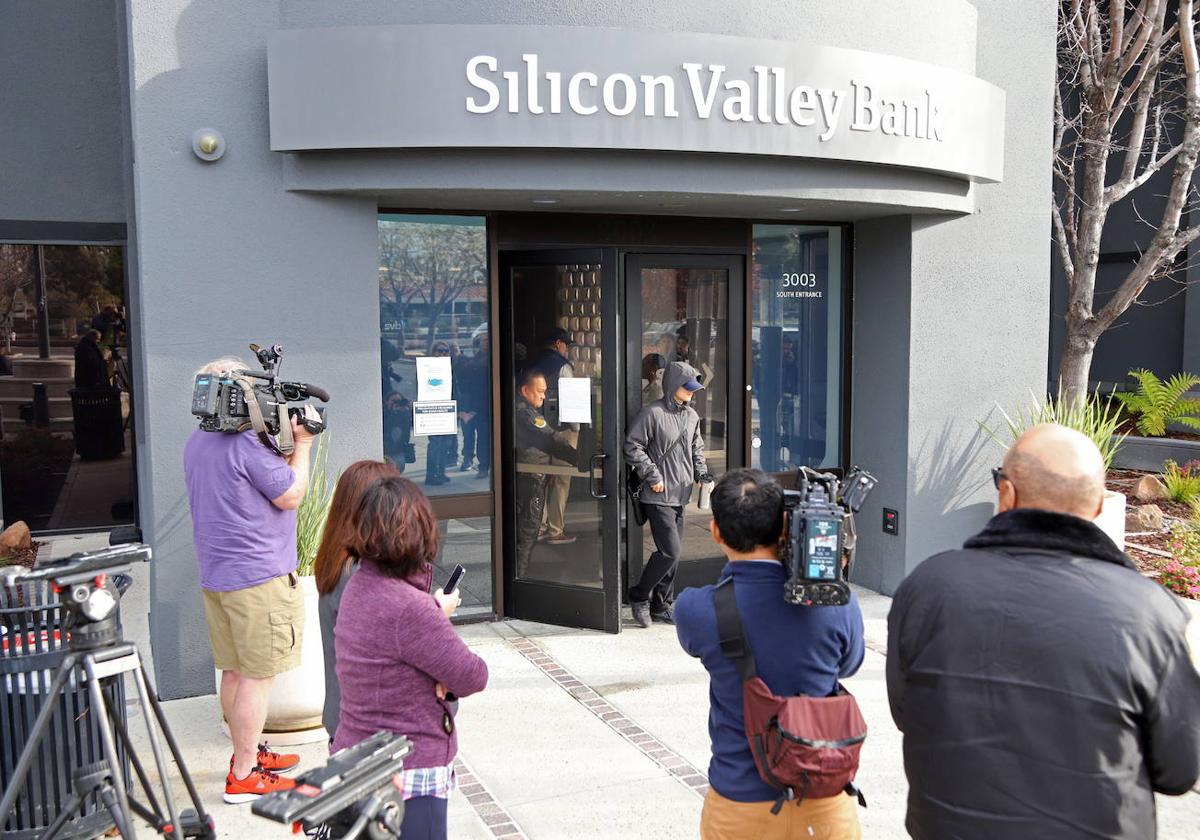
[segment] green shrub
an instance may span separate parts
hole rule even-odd
[[[327,440],[329,433],[325,432],[317,437],[317,442],[314,449],[306,493],[297,511],[297,575],[310,576],[314,574],[315,557],[321,541],[324,526],[334,491],[334,482],[330,480],[327,470],[328,444]]]
[[[1136,428],[1143,436],[1164,436],[1169,424],[1175,423],[1200,431],[1200,399],[1186,397],[1190,389],[1200,383],[1200,376],[1183,373],[1177,374],[1164,382],[1149,370],[1137,369],[1128,374],[1139,383],[1135,392],[1119,393],[1114,395],[1130,414],[1136,415]]]
[[[1191,505],[1193,501],[1200,500],[1200,461],[1190,461],[1181,468],[1175,461],[1167,460],[1164,464],[1163,481],[1170,499],[1177,502]]]
[[[1115,455],[1127,435],[1116,433],[1120,422],[1120,414],[1108,395],[1101,395],[1098,388],[1095,392],[1081,400],[1070,402],[1064,400],[1061,395],[1056,399],[1047,394],[1039,400],[1031,391],[1029,405],[1017,408],[1011,415],[997,403],[997,408],[1005,421],[1003,429],[994,429],[980,422],[980,427],[997,443],[1006,449],[1031,427],[1045,423],[1053,423],[1079,431],[1093,441],[1103,457],[1106,470],[1110,469]]]

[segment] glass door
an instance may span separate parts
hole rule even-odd
[[[628,254],[625,258],[626,369],[625,378],[627,426],[645,403],[662,397],[661,372],[672,361],[686,361],[700,372],[705,388],[693,398],[692,405],[699,414],[709,470],[715,477],[743,465],[745,364],[730,362],[745,358],[745,292],[743,278],[744,257],[667,254]],[[725,561],[710,537],[711,512],[698,510],[696,492],[686,510],[683,553],[675,582],[676,593],[685,587],[713,583]],[[655,548],[648,525],[638,529],[631,516],[627,516],[628,581],[636,581]]]
[[[610,249],[508,252],[500,254],[502,395],[504,447],[509,456],[501,459],[506,500],[505,614],[517,618],[618,632],[620,628],[619,498],[620,425],[610,420],[619,417],[618,328],[615,259]]]

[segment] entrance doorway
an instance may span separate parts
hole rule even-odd
[[[500,252],[500,356],[504,418],[502,434],[505,498],[505,615],[550,623],[619,632],[621,602],[654,548],[647,528],[639,529],[628,514],[621,449],[626,426],[646,400],[655,399],[660,369],[674,360],[687,361],[703,373],[705,388],[695,401],[713,474],[743,465],[745,378],[744,358],[745,332],[744,256],[629,252],[608,248]],[[714,581],[722,562],[708,535],[709,515],[697,509],[694,500],[686,514],[688,525],[676,588]]]

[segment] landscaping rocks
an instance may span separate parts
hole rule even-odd
[[[37,551],[41,544],[33,541],[30,530],[25,522],[19,520],[0,533],[0,565],[12,564],[23,565],[32,568],[36,559]]]
[[[1168,493],[1166,487],[1156,475],[1146,475],[1140,479],[1134,489],[1133,496],[1140,502],[1152,502],[1168,499]]]
[[[1162,531],[1165,525],[1163,511],[1156,505],[1151,504],[1129,508],[1126,517],[1126,531],[1131,533],[1146,532],[1158,533]]]

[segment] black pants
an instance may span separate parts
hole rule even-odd
[[[401,840],[446,840],[448,835],[448,799],[429,796],[422,796],[406,800],[400,835]]]
[[[490,416],[479,411],[463,425],[463,463],[469,465],[477,454],[480,470],[487,473],[490,469]]]
[[[681,555],[684,523],[684,507],[647,504],[643,506],[656,548],[648,560],[637,585],[630,588],[629,594],[631,601],[650,601],[651,609],[659,609],[674,603],[674,580]]]
[[[517,472],[516,480],[516,577],[523,577],[527,575],[531,556],[535,547],[540,529],[545,505],[547,478],[547,474]]]

